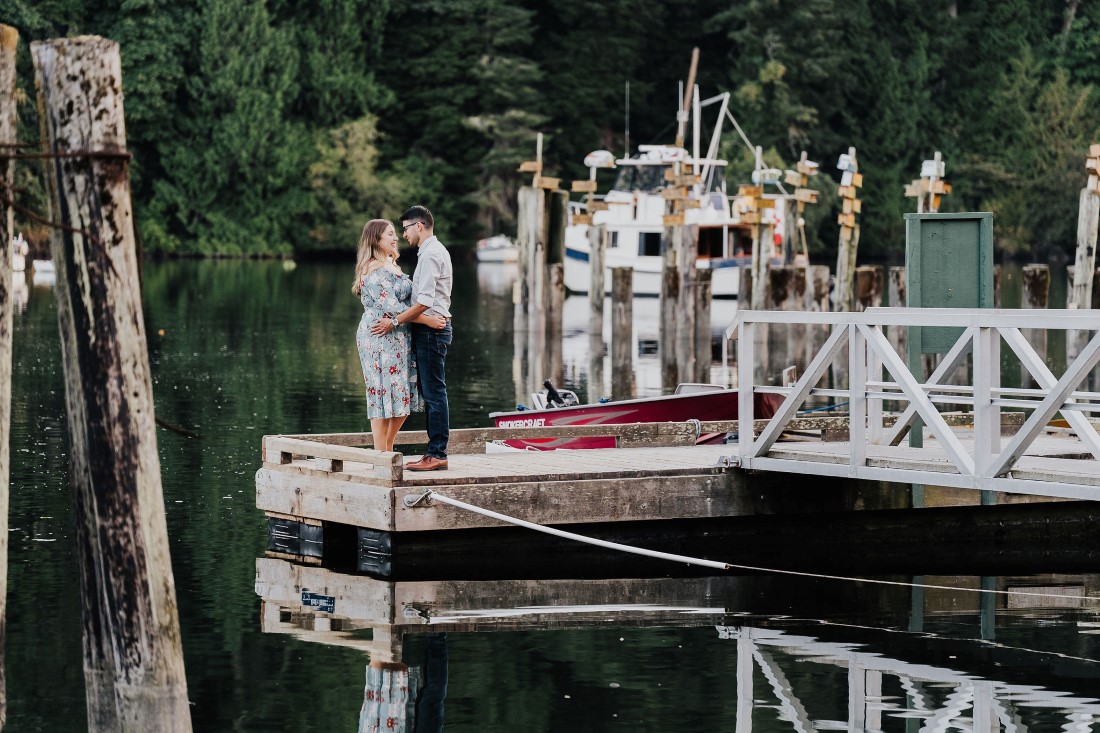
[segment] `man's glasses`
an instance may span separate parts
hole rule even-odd
[[[404,233],[405,232],[406,232],[408,228],[412,227],[419,223],[420,222],[412,222],[402,227]]]

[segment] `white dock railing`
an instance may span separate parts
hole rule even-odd
[[[726,336],[736,338],[740,422],[738,459],[742,468],[794,472],[1078,498],[1100,499],[1100,436],[1087,417],[1100,411],[1100,393],[1078,389],[1100,361],[1100,312],[1083,310],[1018,310],[873,308],[861,313],[831,313],[740,311]],[[756,330],[766,324],[820,325],[832,331],[795,384],[784,388],[754,383]],[[775,451],[775,442],[807,398],[816,395],[848,396],[850,417],[847,463],[838,453]],[[961,327],[964,331],[926,381],[916,378],[883,333],[884,327]],[[1056,414],[1060,411],[1092,460],[1056,461],[1042,468],[1029,459],[1028,471],[1016,466]],[[1060,378],[1053,375],[1022,333],[1021,329],[1094,332]],[[972,405],[974,420],[973,446],[970,450],[939,414],[937,404]],[[1015,354],[1040,388],[1001,388],[1001,341]],[[785,401],[757,438],[752,431],[754,391],[786,394]],[[937,466],[930,451],[894,449],[918,418],[936,439],[936,452],[947,459]],[[815,387],[836,358],[842,359],[847,345],[848,390],[826,390]],[[1001,439],[1001,408],[1030,410],[1020,430],[1006,442]],[[973,358],[973,385],[943,384],[970,354]],[[903,402],[908,404],[891,430],[883,427],[883,402]]]

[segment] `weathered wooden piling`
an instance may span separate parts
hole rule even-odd
[[[608,283],[605,282],[605,259],[608,240],[607,228],[605,224],[589,225],[588,232],[590,272],[589,299],[590,308],[588,330],[589,337],[588,386],[588,402],[595,402],[605,395],[603,388],[604,378],[604,354],[603,331],[605,297]]]
[[[1093,269],[1091,280],[1092,282],[1090,299],[1083,308],[1100,309],[1100,268]],[[1067,268],[1067,308],[1073,308],[1077,294],[1075,293],[1077,280],[1077,271],[1075,266],[1072,265]]]
[[[537,278],[541,271],[536,264],[536,252],[542,249],[545,238],[543,233],[544,213],[544,198],[540,190],[532,186],[521,186],[517,194],[517,261],[519,276],[519,290],[517,304],[525,315],[529,315],[532,307],[537,307],[539,301],[536,294],[539,290]]]
[[[768,279],[768,273],[774,240],[773,227],[771,223],[771,216],[766,215],[769,209],[763,208],[763,199],[758,199],[759,220],[753,225],[753,243],[751,273],[752,287],[749,302],[753,310],[762,310],[766,308]],[[768,202],[778,206],[780,202]]]
[[[694,312],[697,228],[685,226],[689,187],[695,183],[694,168],[687,170],[682,162],[676,161],[665,175],[666,185],[662,192],[666,202],[662,238],[663,254],[660,296],[659,347],[662,388],[667,391],[683,380],[683,375],[692,373],[694,368],[694,328],[690,323]],[[681,104],[674,147],[683,148],[689,109],[698,94],[695,84],[700,49],[694,48],[692,55],[687,82]]]
[[[888,291],[888,307],[906,307],[907,302],[906,297],[906,270],[905,266],[889,266]]]
[[[515,312],[514,323],[518,333],[522,332],[527,338],[521,345],[517,335],[514,369],[517,373],[517,398],[524,399],[532,392],[540,389],[546,377],[558,382],[562,378],[560,325],[561,307],[564,302],[564,279],[555,280],[554,268],[563,262],[565,230],[568,222],[568,193],[559,190],[560,180],[542,175],[542,134],[538,132],[536,160],[522,162],[519,171],[533,173],[532,185],[520,187],[517,196],[517,240],[519,277],[514,298]]]
[[[781,253],[782,265],[787,266],[792,265],[799,246],[799,231],[797,223],[799,219],[799,202],[793,198],[785,198],[776,202],[776,206],[782,207],[784,224],[781,245]]]
[[[823,265],[804,266],[799,265],[773,267],[769,272],[768,300],[766,306],[767,310],[820,312],[829,310],[829,294],[828,290],[829,272],[828,267]]]
[[[564,281],[564,264],[559,262],[548,265],[548,284],[549,306],[547,312],[547,357],[549,377],[555,384],[559,384],[564,375],[563,358],[563,310],[566,292]]]
[[[868,308],[881,306],[883,297],[884,283],[884,268],[880,265],[871,265],[855,267],[854,276],[853,311],[858,312],[864,311]]]
[[[119,45],[94,35],[32,43],[43,148],[55,156],[44,168],[59,226],[51,232],[70,442],[70,457],[81,586],[85,678],[90,731],[191,731],[191,727],[175,593],[163,503],[152,390],[139,287],[128,172]]]
[[[627,399],[634,396],[633,345],[632,320],[633,296],[633,268],[612,268],[611,310],[611,382],[613,399]]]
[[[590,311],[590,330],[598,325],[602,328],[604,301],[608,283],[605,282],[606,251],[608,240],[607,224],[589,225],[588,232],[590,275],[589,295]]]
[[[602,324],[600,330],[590,330],[588,336],[588,381],[587,402],[595,403],[609,394],[604,388],[605,376],[604,362],[605,352]]]
[[[1087,185],[1080,190],[1079,209],[1073,284],[1070,290],[1069,308],[1092,308],[1093,279],[1087,275],[1094,272],[1096,268],[1096,250],[1098,231],[1100,224],[1100,144],[1092,144],[1090,148],[1086,164],[1088,179]]]
[[[664,387],[673,387],[682,382],[696,381],[697,369],[696,365],[697,353],[696,341],[698,322],[701,312],[701,305],[697,300],[698,293],[697,284],[700,270],[696,267],[698,232],[698,226],[683,226],[679,243],[680,249],[677,257],[680,282],[677,306],[676,359],[678,369],[675,382]],[[709,345],[709,301],[708,299],[706,320],[707,336],[706,341]],[[706,364],[709,372],[709,356]]]
[[[1080,198],[1075,263],[1071,269],[1067,298],[1069,308],[1085,309],[1098,307],[1096,279],[1096,249],[1100,219],[1100,144],[1091,144],[1086,162],[1087,183],[1080,193]],[[1066,333],[1067,358],[1071,360],[1076,358],[1085,347],[1089,337],[1088,332],[1073,330]]]
[[[1022,269],[1022,290],[1020,307],[1026,309],[1048,309],[1050,281],[1050,267],[1045,264],[1027,264]],[[1037,355],[1045,361],[1048,351],[1048,329],[1021,329],[1022,334],[1036,351]],[[1021,384],[1026,387],[1039,387],[1030,371],[1025,365],[1021,365]]]
[[[1049,265],[1043,264],[1027,264],[1022,269],[1022,290],[1021,308],[1030,309],[1046,309],[1048,305],[1050,282],[1051,278]]]
[[[887,307],[906,307],[907,303],[906,287],[907,283],[906,266],[890,266],[888,270],[887,299]],[[905,354],[907,329],[901,326],[892,326],[887,329],[887,338],[899,354]]]
[[[10,479],[10,436],[13,314],[14,308],[12,270],[13,209],[6,202],[3,206],[4,216],[3,241],[0,253],[0,731],[6,723],[6,683],[5,670],[6,611],[9,493]],[[0,24],[0,153],[10,153],[17,141],[16,76],[16,57],[19,33],[12,27]],[[8,157],[3,168],[3,197],[7,200],[13,199],[14,171],[14,160]]]
[[[666,389],[676,384],[679,379],[679,366],[677,360],[677,350],[680,321],[680,291],[682,280],[680,273],[679,259],[684,233],[684,227],[666,223],[663,232],[663,253],[660,298],[659,307],[660,318],[658,326],[659,334],[659,351],[661,370],[661,385]],[[665,219],[667,223],[671,217],[678,217],[682,220],[682,214],[666,214]],[[666,206],[670,207],[674,204],[670,200]]]
[[[710,382],[710,372],[713,358],[711,336],[711,314],[713,270],[703,269],[696,272],[694,285],[696,309],[694,315],[694,345],[695,351],[693,363],[694,369],[693,373],[680,381]]]
[[[861,210],[861,201],[857,198],[856,189],[862,186],[862,175],[858,171],[856,148],[850,147],[847,154],[841,156],[837,166],[842,172],[841,184],[838,189],[842,208],[838,217],[839,233],[838,256],[836,270],[834,309],[840,312],[852,311],[853,305],[853,290],[860,231],[857,215]]]

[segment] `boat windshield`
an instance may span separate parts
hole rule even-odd
[[[613,189],[626,192],[638,191],[654,193],[667,184],[664,179],[664,171],[670,169],[672,165],[654,165],[627,165],[620,167]]]
[[[649,193],[657,193],[660,189],[669,185],[664,176],[665,171],[672,168],[672,164],[650,164],[646,165],[626,165],[620,166],[613,190],[629,192],[639,191]],[[709,179],[709,191],[724,191],[724,177],[725,165],[715,166],[714,174]]]

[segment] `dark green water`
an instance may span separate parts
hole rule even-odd
[[[916,617],[910,590],[776,576],[701,587],[685,582],[672,614],[643,606],[666,597],[646,587],[626,598],[588,587],[583,615],[544,613],[531,623],[481,621],[476,634],[457,622],[448,635],[448,687],[445,705],[446,731],[745,730],[746,719],[759,731],[790,731],[801,715],[821,729],[849,727],[850,668],[874,664],[860,649],[891,659],[866,710],[885,730],[912,731],[946,705],[964,699],[953,720],[970,721],[965,696],[1002,701],[993,707],[1037,730],[1061,730],[1073,714],[1079,731],[1098,728],[1100,673],[1100,581],[1094,576],[1004,580],[1000,584],[1068,587],[1071,601],[1034,600],[1017,609],[1004,599],[984,609],[972,593],[932,590]],[[158,417],[202,436],[157,431],[194,729],[201,731],[357,731],[367,657],[363,652],[261,630],[261,604],[255,588],[256,562],[266,547],[266,521],[253,503],[261,436],[274,433],[360,431],[368,426],[353,335],[362,309],[350,292],[350,265],[309,264],[286,270],[280,262],[172,262],[145,266],[145,308]],[[67,442],[53,291],[34,287],[15,323],[7,663],[10,732],[85,730],[79,609],[66,454]],[[453,426],[487,425],[487,412],[514,404],[511,292],[501,272],[460,265],[455,278],[455,342],[448,362]],[[727,627],[757,629],[737,636],[786,640],[756,643],[751,665],[751,695],[738,679],[738,643]],[[405,661],[416,668],[425,644],[414,634],[404,644]],[[583,394],[585,374],[567,355],[568,386]],[[517,558],[533,563],[553,562],[516,549]],[[977,585],[977,579],[939,579],[929,581]],[[1060,703],[1040,688],[1067,693]],[[406,426],[421,429],[416,415]]]

